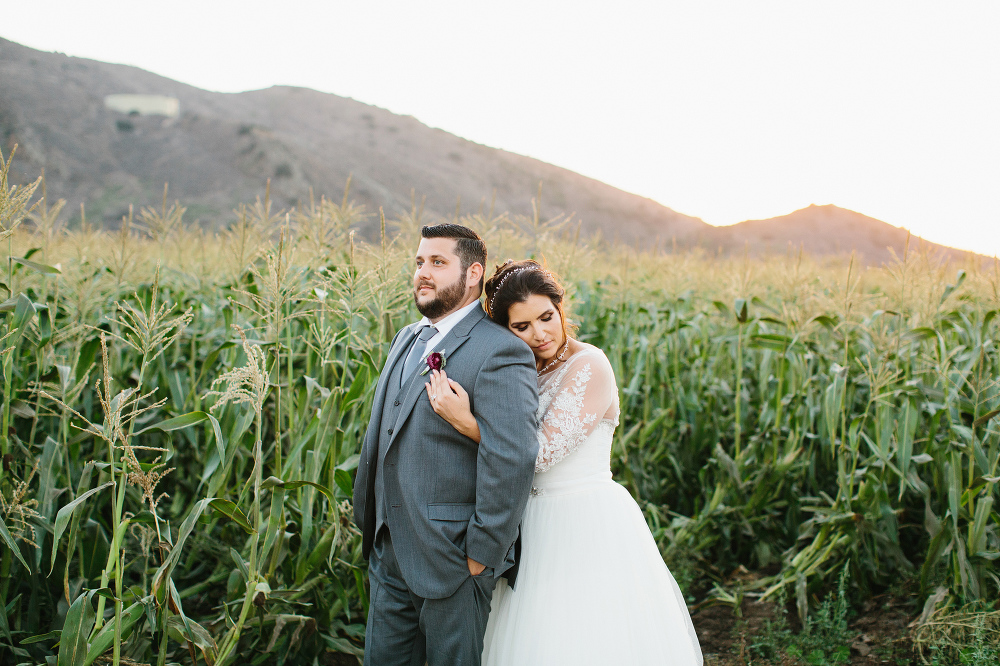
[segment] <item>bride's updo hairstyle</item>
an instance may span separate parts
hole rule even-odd
[[[493,321],[507,328],[509,323],[509,309],[513,304],[527,301],[531,295],[539,295],[549,298],[553,305],[559,311],[564,339],[570,338],[569,329],[562,303],[565,295],[565,290],[554,273],[542,267],[537,261],[531,260],[513,261],[509,260],[496,268],[494,275],[485,281],[486,311]]]

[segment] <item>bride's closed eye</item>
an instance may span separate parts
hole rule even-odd
[[[519,332],[523,332],[527,330],[528,326],[528,322],[518,322],[510,324],[511,328]],[[548,322],[552,321],[555,313],[550,311],[544,314],[537,319],[542,322]]]

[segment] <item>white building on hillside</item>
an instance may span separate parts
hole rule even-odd
[[[105,97],[105,106],[109,109],[127,114],[152,115],[158,115],[170,117],[176,117],[179,113],[179,100],[173,97],[158,95],[128,94],[113,94]]]

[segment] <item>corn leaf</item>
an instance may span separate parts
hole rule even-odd
[[[15,263],[43,274],[61,274],[61,271],[55,267],[31,261],[25,258],[11,257],[11,260]]]
[[[235,503],[229,500],[220,498],[216,498],[211,501],[211,507],[230,518],[250,534],[253,534],[255,531],[248,521],[246,517]]]
[[[1000,415],[1000,409],[999,409],[988,412],[974,421],[973,426],[975,427],[979,427],[986,424],[989,421],[998,415]]]
[[[111,648],[115,638],[117,622],[117,618],[113,617],[98,632],[90,646],[83,662],[83,666],[90,666],[98,657]],[[122,625],[121,636],[123,640],[129,636],[133,627],[145,614],[146,606],[146,601],[138,601],[122,611]]]
[[[113,481],[109,481],[104,484],[96,488],[90,490],[80,495],[75,499],[60,509],[56,516],[51,554],[50,571],[50,575],[53,570],[58,550],[58,545],[61,537],[74,511],[88,498],[104,489],[113,485]]]
[[[90,599],[94,595],[90,592],[84,592],[78,596],[68,610],[62,629],[58,655],[57,666],[84,666],[88,650],[88,638],[95,623],[96,615]]]
[[[195,411],[175,417],[174,417],[146,427],[134,433],[137,436],[155,429],[160,431],[167,432],[189,427],[210,418],[208,414],[201,411]]]
[[[308,486],[317,489],[327,497],[331,502],[334,501],[334,495],[330,489],[316,482],[303,480],[289,481],[283,481],[272,476],[263,481],[262,488],[268,488],[277,487],[286,490],[293,490]]]
[[[0,518],[0,537],[10,550],[24,566],[29,571],[31,570],[21,553],[20,548],[10,533],[1,516]]]

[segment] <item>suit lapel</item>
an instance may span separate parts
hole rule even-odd
[[[449,360],[461,346],[467,341],[474,326],[485,316],[485,312],[480,308],[476,308],[465,317],[446,335],[442,341],[434,346],[434,351],[441,351],[445,356]],[[400,410],[393,428],[394,432],[389,441],[390,447],[400,431],[402,426],[409,417],[419,397],[424,391],[425,376],[420,375],[420,368],[409,379],[405,380],[400,391],[404,396]]]

